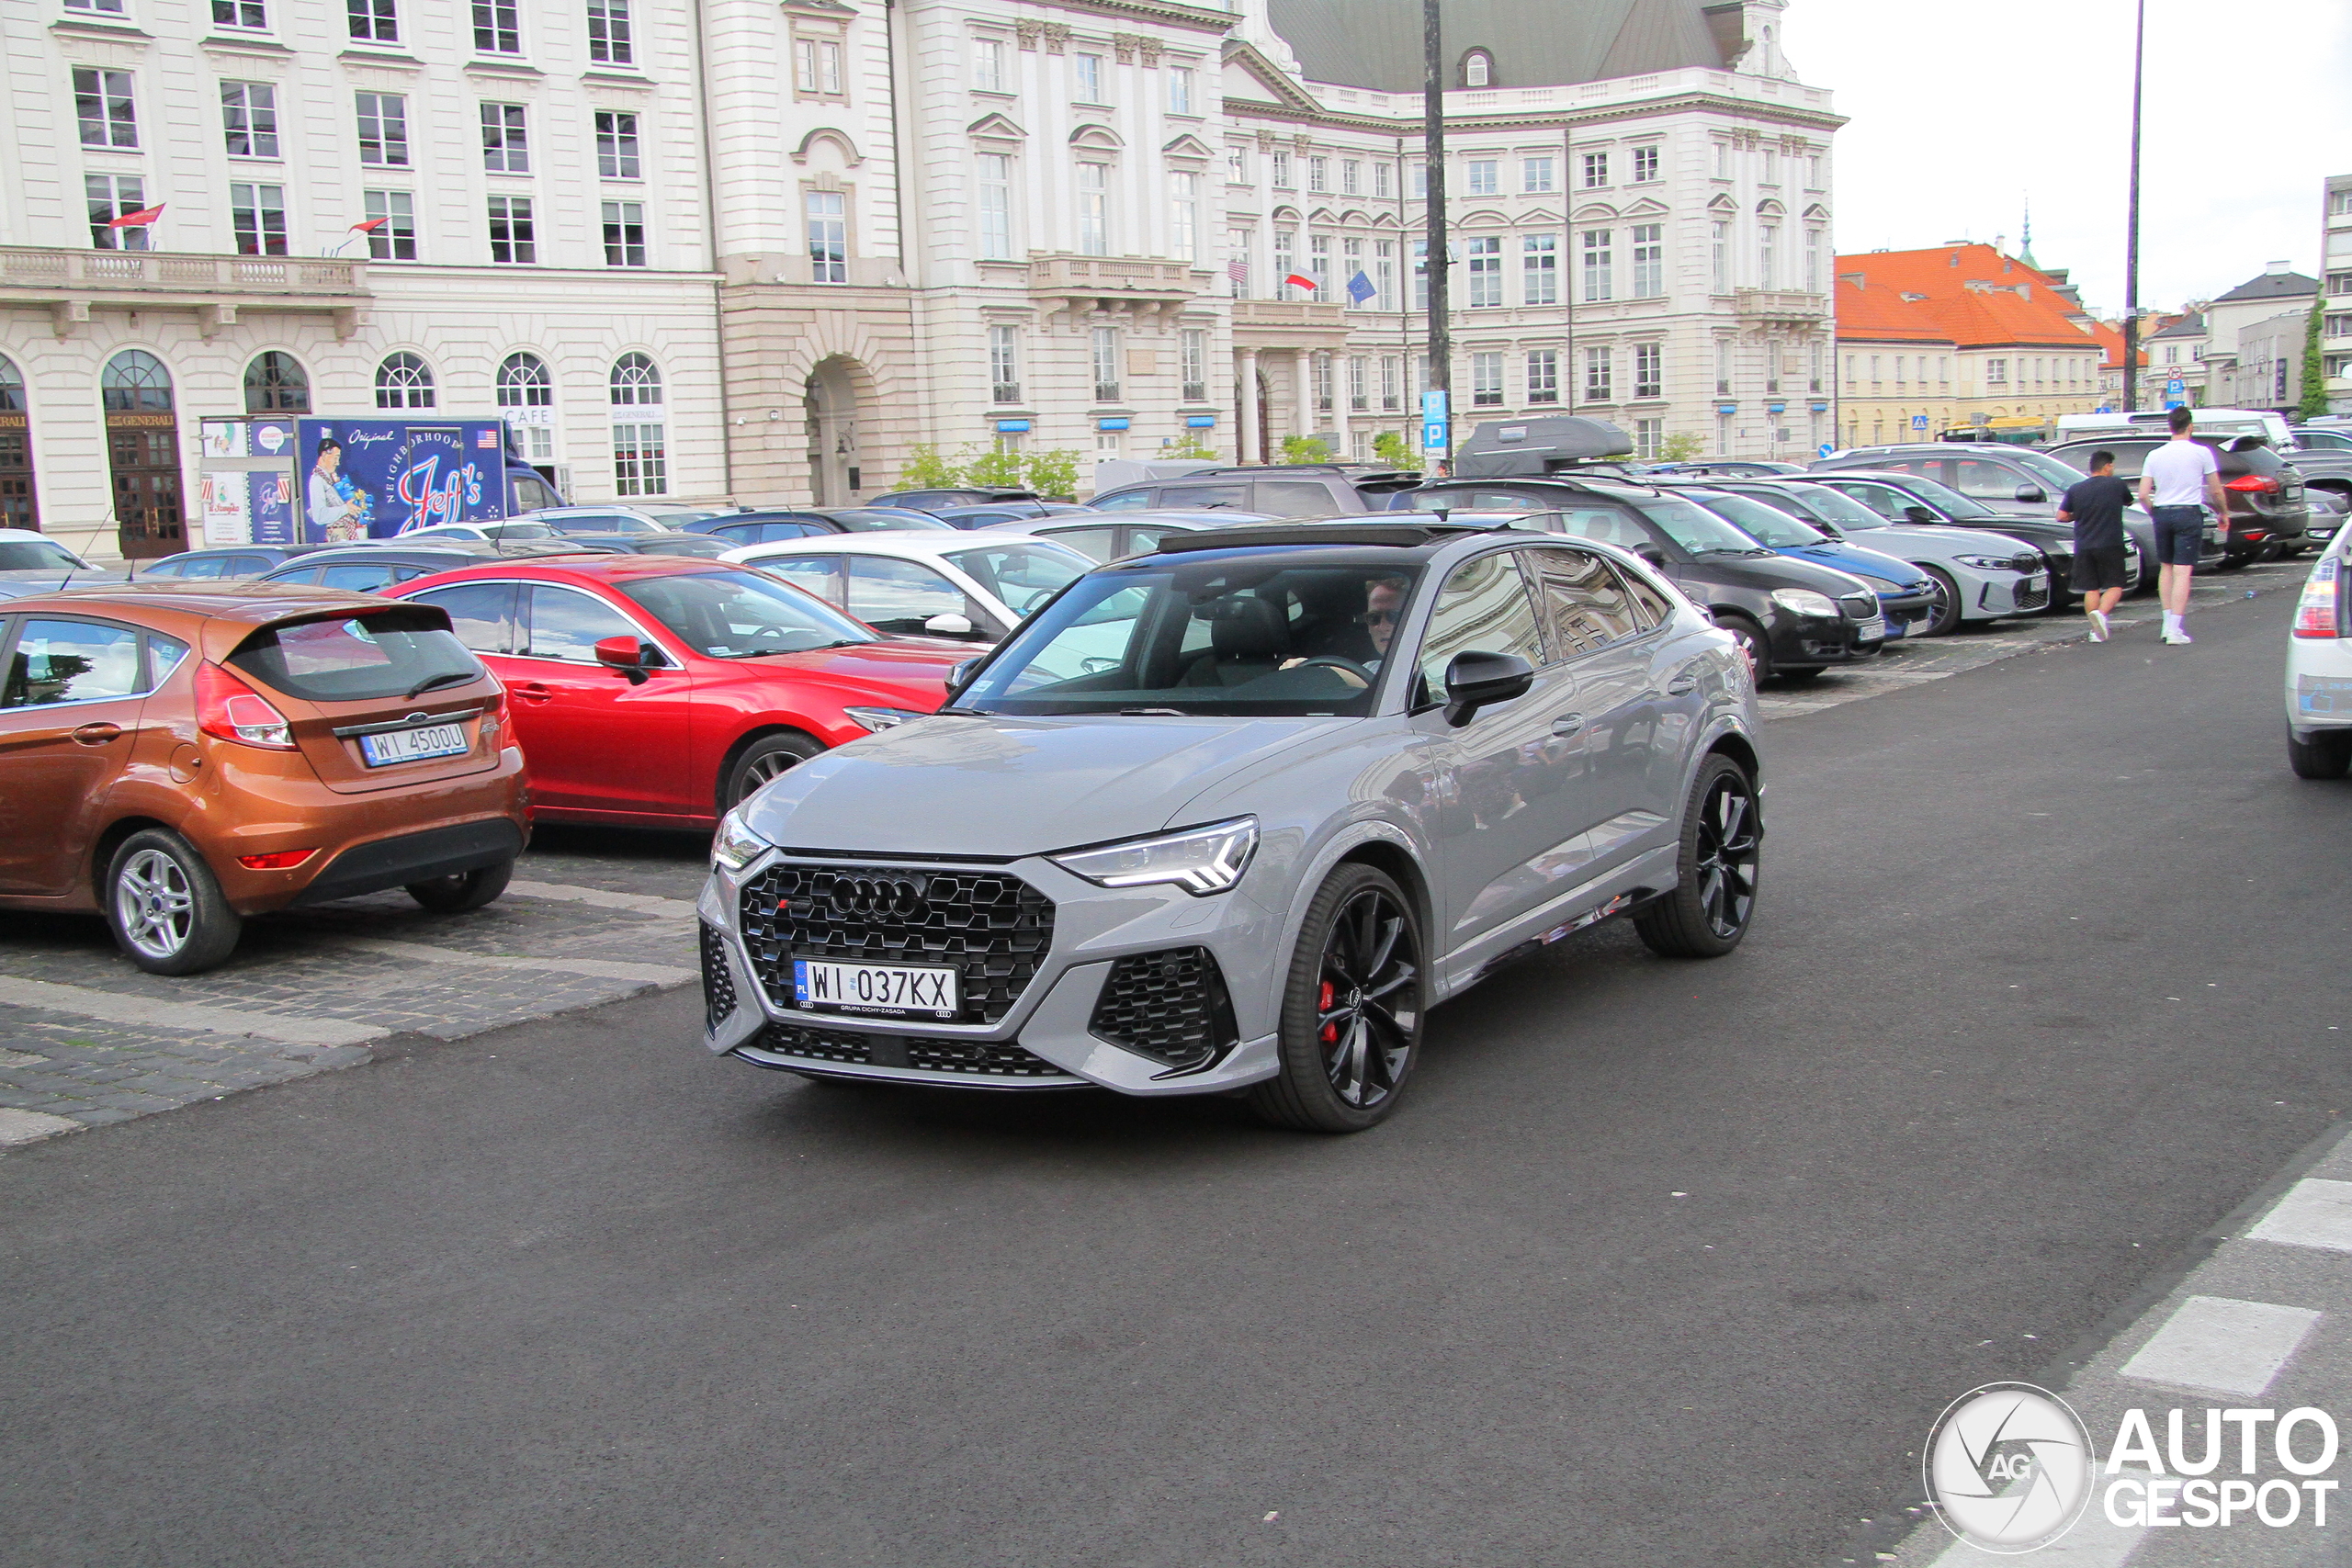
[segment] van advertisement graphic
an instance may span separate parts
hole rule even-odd
[[[298,474],[302,536],[309,543],[334,543],[384,537],[435,525],[501,519],[505,515],[506,483],[503,425],[499,420],[419,421],[304,419],[299,423]]]

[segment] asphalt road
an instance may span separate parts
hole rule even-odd
[[[2199,615],[2195,648],[2076,644],[1773,726],[1764,908],[1751,941],[1729,961],[1671,964],[1606,926],[1441,1009],[1411,1100],[1385,1128],[1341,1141],[1262,1131],[1229,1102],[1145,1106],[1101,1096],[940,1098],[813,1085],[704,1055],[690,991],[643,998],[37,1145],[0,1161],[0,1562],[11,1564],[831,1565],[1812,1564],[1849,1553],[1856,1524],[1910,1495],[1934,1412],[1988,1378],[2031,1376],[2181,1261],[2197,1237],[2352,1106],[2341,1021],[2352,787],[2295,782],[2280,745],[2281,596]]]

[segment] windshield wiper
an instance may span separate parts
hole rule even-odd
[[[434,688],[453,683],[463,683],[478,678],[474,673],[461,671],[450,671],[429,676],[404,693],[406,698],[413,698]]]
[[[1183,710],[1167,707],[1141,707],[1115,710],[1119,716],[1187,716]]]

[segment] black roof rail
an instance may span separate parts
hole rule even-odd
[[[1163,536],[1154,549],[1156,554],[1186,553],[1279,545],[1364,546],[1412,548],[1425,546],[1449,537],[1504,530],[1496,525],[1456,523],[1438,520],[1408,524],[1301,523],[1204,529]]]

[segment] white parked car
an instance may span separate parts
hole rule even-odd
[[[996,643],[1053,594],[1096,564],[1080,552],[1045,539],[993,530],[956,534],[885,531],[779,540],[738,547],[719,558],[759,567],[834,605],[878,630],[897,635],[946,637],[983,643]]]
[[[2309,779],[2341,779],[2352,769],[2352,529],[2340,533],[2312,566],[2297,607],[2289,642],[2285,684],[2290,766],[2298,776]]]

